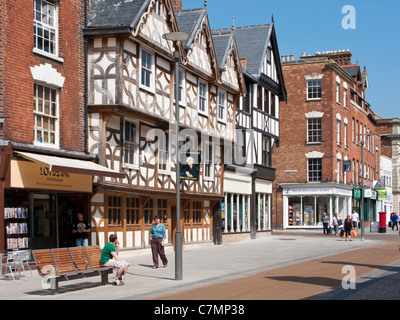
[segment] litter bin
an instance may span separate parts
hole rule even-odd
[[[385,233],[387,232],[386,223],[386,217],[387,213],[385,212],[379,212],[380,223],[379,226],[379,233]]]

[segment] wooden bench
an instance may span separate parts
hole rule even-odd
[[[101,276],[101,284],[104,285],[108,284],[108,274],[114,273],[112,268],[101,265],[101,249],[98,247],[76,247],[74,248],[50,249],[33,251],[33,255],[40,275],[44,278],[43,287],[48,288],[54,293],[58,293],[59,289],[58,283],[62,281],[66,281],[84,278],[96,276]],[[49,288],[46,284],[50,284]]]

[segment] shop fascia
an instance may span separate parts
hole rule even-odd
[[[353,195],[352,191],[353,189],[349,187],[347,188],[345,187],[339,188],[336,186],[318,186],[312,185],[314,186],[294,185],[286,185],[286,186],[282,184],[283,190],[283,196],[309,196],[328,195],[348,197],[352,197]]]

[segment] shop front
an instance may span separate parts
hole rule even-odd
[[[118,173],[86,160],[81,160],[23,152],[11,151],[8,161],[1,164],[5,174],[1,186],[2,197],[0,202],[2,215],[0,230],[0,250],[33,249],[56,248],[74,246],[75,241],[72,232],[72,224],[76,217],[77,213],[83,213],[85,218],[90,222],[90,202],[94,175],[118,175]]]
[[[336,212],[341,219],[345,219],[346,216],[351,213],[352,207],[352,197],[353,195],[351,187],[325,184],[317,185],[293,184],[282,184],[283,192],[283,219],[284,229],[301,228],[323,228],[322,218],[325,212],[329,217],[331,222],[333,217]]]
[[[364,188],[364,222],[373,222],[378,221],[377,208],[378,193],[377,191],[367,187],[368,188]],[[361,189],[354,189],[353,193],[353,208],[357,213],[361,213]]]

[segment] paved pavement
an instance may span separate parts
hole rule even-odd
[[[319,232],[276,232],[270,237],[216,246],[209,244],[186,246],[183,253],[183,281],[175,281],[174,254],[171,248],[167,248],[168,268],[152,269],[151,254],[149,250],[126,254],[122,257],[131,263],[124,286],[118,287],[112,285],[100,286],[100,277],[60,282],[60,294],[52,296],[41,285],[42,278],[34,270],[31,277],[28,271],[28,280],[20,279],[14,282],[10,280],[0,280],[0,300],[147,300],[151,299],[172,300],[261,300],[335,299],[400,299],[400,257],[398,249],[398,233],[390,230],[387,235],[367,234],[365,243],[358,238],[349,243],[334,236],[324,236]],[[342,270],[345,265],[352,265],[356,268],[357,289],[344,291],[341,287],[341,282],[344,276]],[[385,288],[396,286],[396,294],[387,295]],[[371,287],[379,288],[370,296]]]

